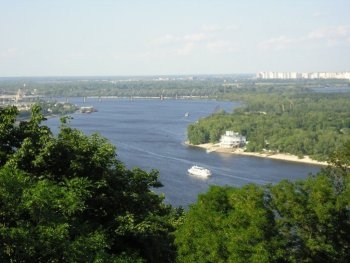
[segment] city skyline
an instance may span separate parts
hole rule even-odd
[[[336,72],[278,72],[267,71],[263,72],[259,72],[256,74],[256,78],[259,79],[346,79],[350,80],[350,71]]]
[[[255,73],[260,72],[345,72],[350,70],[350,20],[347,11],[350,4],[344,0],[276,1],[272,0],[260,1],[197,0],[159,1],[155,0],[145,1],[138,0],[124,1],[101,0],[71,1],[46,1],[42,0],[28,1],[21,0],[7,1],[0,0],[2,4],[2,15],[0,19],[0,33],[2,37],[0,44],[0,77],[33,76],[82,76],[131,75],[185,75]]]

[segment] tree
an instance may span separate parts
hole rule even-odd
[[[21,142],[19,136],[19,130],[17,126],[15,126],[16,119],[18,112],[17,108],[13,106],[13,107],[0,108],[0,166],[3,166],[6,162],[11,154],[13,154],[20,145]]]
[[[275,185],[260,186],[248,185],[241,188],[212,186],[207,193],[199,196],[198,200],[185,215],[183,222],[175,232],[175,242],[178,254],[177,258],[179,262],[338,262],[350,262],[350,172],[349,168],[350,152],[350,143],[347,143],[330,157],[330,166],[321,170],[318,174],[310,176],[305,180],[293,182],[285,180]]]
[[[178,248],[178,262],[271,262],[271,248],[269,241],[273,236],[273,227],[274,225],[272,212],[267,207],[264,198],[264,189],[255,185],[248,185],[240,189],[238,188],[212,186],[207,193],[199,196],[197,203],[191,207],[184,220],[183,224],[177,229],[175,242]]]
[[[295,183],[284,181],[276,185],[271,187],[271,192],[272,208],[276,215],[276,223],[279,234],[278,238],[283,252],[283,258],[288,260],[288,262],[347,262],[350,258],[349,250],[350,242],[349,236],[350,230],[350,217],[348,208],[350,204],[349,186],[349,178],[347,178],[342,190],[338,191],[334,180],[327,173],[323,172],[316,176],[310,177],[304,181]]]
[[[15,130],[17,136],[7,137],[5,131],[1,131],[3,152],[3,164],[0,168],[0,261],[20,262],[173,262],[175,254],[172,233],[182,210],[174,210],[171,206],[163,204],[163,197],[153,193],[152,188],[161,187],[156,169],[149,172],[138,169],[128,170],[116,157],[116,148],[98,134],[87,136],[80,131],[69,127],[69,117],[62,118],[60,130],[57,136],[53,135],[47,126],[40,124],[44,119],[39,107],[34,106],[30,120],[21,123],[17,126],[13,120],[14,111],[4,110],[0,112],[0,118],[8,121],[6,128],[8,131]]]

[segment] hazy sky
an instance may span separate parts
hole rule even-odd
[[[208,74],[254,73],[260,71],[350,71],[350,0],[344,0],[191,0],[18,0],[0,0],[0,76],[42,76],[113,75]]]

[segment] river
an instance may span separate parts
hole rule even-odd
[[[197,200],[198,194],[205,192],[210,185],[226,185],[239,187],[249,183],[263,184],[276,183],[283,179],[295,180],[304,178],[311,173],[315,173],[321,170],[319,166],[267,159],[263,158],[213,153],[207,153],[203,150],[185,145],[187,126],[201,118],[207,116],[220,109],[230,112],[241,104],[234,102],[226,102],[211,100],[172,100],[138,99],[133,100],[125,99],[88,99],[84,102],[82,98],[74,98],[69,101],[78,105],[93,106],[99,111],[90,114],[83,114],[79,113],[72,115],[71,126],[79,129],[88,134],[96,132],[109,139],[117,148],[117,156],[128,168],[139,167],[145,170],[158,169],[160,174],[160,180],[164,186],[154,191],[165,195],[165,202],[173,205],[186,207]],[[205,180],[189,176],[186,170],[193,165],[203,166],[211,170],[213,175]],[[49,118],[46,123],[54,132],[59,128],[59,118]]]

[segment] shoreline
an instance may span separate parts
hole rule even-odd
[[[233,154],[245,156],[250,156],[254,157],[265,158],[284,161],[301,163],[315,165],[325,166],[330,165],[326,162],[323,162],[311,159],[309,156],[304,156],[303,158],[299,158],[299,157],[294,155],[283,153],[264,153],[250,152],[246,152],[241,148],[221,148],[218,144],[208,143],[197,145],[193,145],[187,142],[185,144],[192,147],[197,147],[206,150],[208,154],[209,153],[213,152],[227,154]]]

